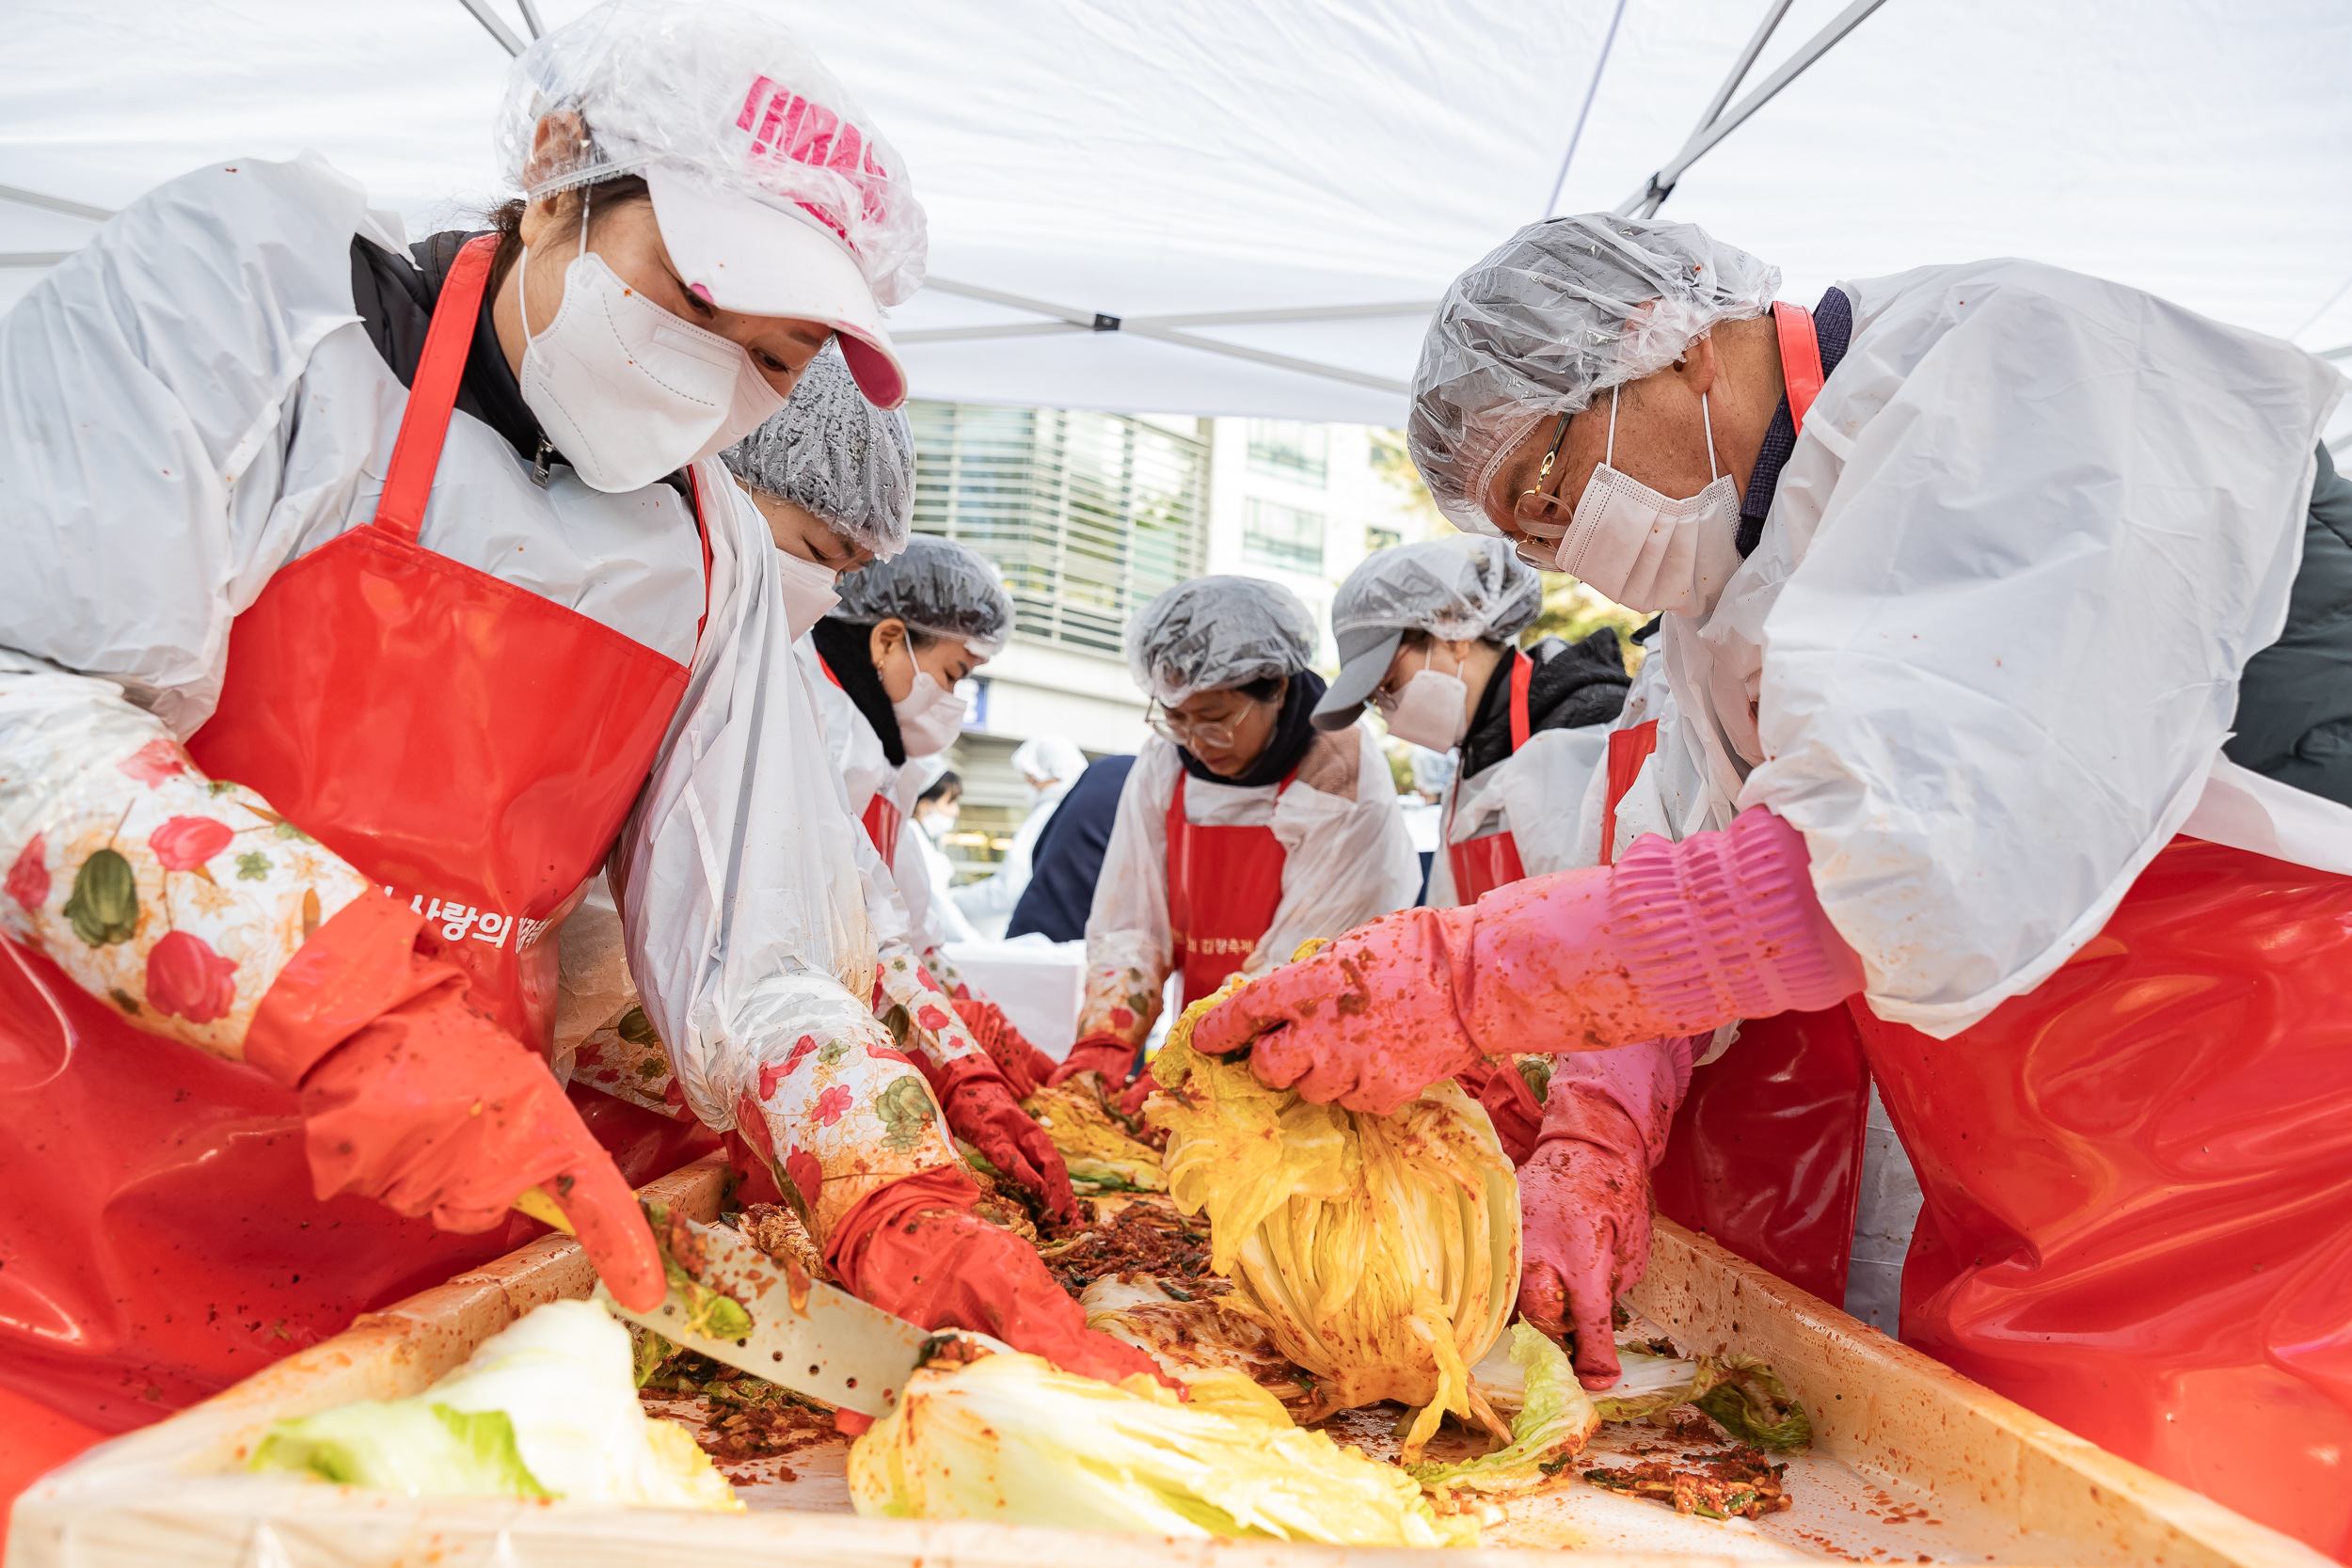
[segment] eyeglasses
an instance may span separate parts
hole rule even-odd
[[[1556,482],[1551,478],[1574,412],[1562,415],[1534,485],[1517,498],[1513,517],[1522,531],[1536,538],[1556,539],[1565,535],[1573,518],[1573,508],[1565,498],[1546,486]],[[1565,467],[1559,477],[1565,481]]]
[[[1201,748],[1222,752],[1232,747],[1236,736],[1236,725],[1243,721],[1202,721],[1171,712],[1155,701],[1146,720],[1151,728],[1166,739],[1197,754]]]

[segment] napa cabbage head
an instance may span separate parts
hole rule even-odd
[[[742,1507],[683,1427],[646,1417],[638,1402],[629,1334],[596,1301],[558,1301],[542,1306],[484,1342],[465,1364],[415,1398],[390,1402],[358,1402],[274,1425],[256,1450],[250,1468],[312,1474],[336,1482],[425,1495],[554,1497],[599,1502],[724,1511]]]
[[[1206,1377],[1189,1384],[1187,1403],[1148,1377],[1135,1376],[1117,1386],[1059,1371],[1040,1357],[1008,1353],[955,1368],[930,1367],[913,1374],[896,1409],[855,1442],[847,1465],[851,1500],[860,1514],[909,1518],[970,1518],[1196,1539],[1228,1537],[1385,1546],[1475,1545],[1478,1527],[1469,1516],[1440,1514],[1409,1476],[1293,1424],[1280,1403],[1238,1374]]]
[[[1185,1008],[1152,1064],[1161,1090],[1147,1102],[1146,1118],[1169,1135],[1164,1161],[1172,1196],[1186,1213],[1206,1212],[1212,1229],[1213,1269],[1236,1284],[1225,1306],[1263,1324],[1278,1350],[1315,1379],[1314,1416],[1391,1399],[1418,1408],[1404,1443],[1404,1458],[1415,1459],[1445,1413],[1500,1427],[1475,1398],[1467,1371],[1499,1338],[1516,1294],[1520,1260],[1518,1183],[1484,1109],[1450,1081],[1438,1083],[1389,1117],[1352,1113],[1261,1084],[1244,1060],[1201,1056],[1189,1044],[1194,1020],[1244,983],[1237,974],[1222,990]]]

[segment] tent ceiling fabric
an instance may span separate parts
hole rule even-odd
[[[1423,301],[1545,204],[1617,0],[1531,7],[1490,0],[1016,0],[978,7],[962,0],[754,0],[799,28],[890,133],[930,214],[932,276],[993,294],[1133,320]],[[1890,0],[1683,176],[1664,210],[1778,263],[1799,301],[1836,279],[1994,254],[2025,254],[2133,282],[2224,319],[2323,349],[2352,342],[2352,207],[2336,198],[2352,158],[2352,11],[2332,0],[2145,0],[2126,12],[2027,0]],[[16,71],[0,93],[0,184],[106,209],[208,158],[280,157],[315,146],[422,233],[497,199],[488,136],[507,56],[460,0],[356,8],[293,0],[17,0],[6,26]],[[919,397],[1400,423],[1422,324],[1416,316],[1176,326],[1180,333],[1357,372],[1350,382],[1122,329],[975,338],[952,329],[1054,322],[1054,316],[930,288],[895,312]],[[1681,147],[1766,10],[1766,0],[1629,0],[1556,210],[1613,209]],[[39,279],[36,259],[84,244],[92,219],[0,198],[0,305]],[[1747,78],[1753,87],[1846,8],[1846,0],[1797,0]],[[515,0],[481,0],[518,36],[528,29]],[[538,0],[548,26],[580,14],[581,0]]]

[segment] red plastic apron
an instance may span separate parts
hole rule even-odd
[[[1244,965],[1272,924],[1280,902],[1286,853],[1269,826],[1205,826],[1189,823],[1185,815],[1185,776],[1180,769],[1166,820],[1167,860],[1170,928],[1182,977],[1179,1005],[1211,994]],[[1295,776],[1295,768],[1277,788],[1277,801]]]
[[[893,863],[903,820],[903,813],[886,786],[875,792],[864,806],[860,817],[871,842],[886,864]],[[828,680],[839,689],[847,690],[820,654],[818,662]]]
[[[233,625],[221,704],[188,749],[207,773],[248,784],[365,874],[430,915],[419,946],[470,971],[474,996],[521,1039],[547,1048],[557,963],[553,926],[606,851],[647,773],[687,682],[682,666],[583,616],[421,547],[416,540],[493,253],[487,238],[460,252],[437,306],[376,518],[282,568]],[[55,1464],[87,1436],[147,1424],[343,1328],[353,1318],[509,1250],[538,1229],[520,1216],[490,1233],[452,1236],[359,1197],[314,1200],[296,1098],[260,1072],[132,1029],[39,956],[15,948],[48,998],[11,962],[0,966],[0,1417],[16,1432],[28,1405],[51,1406],[79,1422],[44,1459]],[[656,1165],[699,1132],[591,1094],[598,1133]],[[40,1083],[58,1059],[60,1021],[77,1037],[64,1070]]]
[[[2046,982],[1943,1042],[1853,1008],[1883,1098],[1917,1170],[1925,1199],[1902,1275],[1902,1338],[2076,1433],[2336,1557],[2352,1554],[2352,880],[2192,839],[2175,838],[2139,877],[2102,932]]]
[[[1870,1085],[1855,1023],[1843,1006],[1812,1013],[1792,1012],[1740,1022],[1738,1039],[1719,1060],[1696,1069],[1652,1180],[1658,1210],[1836,1306],[1844,1300],[1860,1188]],[[1810,312],[1798,306],[1777,302],[1773,308],[1787,397],[1798,431],[1824,379]],[[1611,735],[1603,857],[1613,859],[1616,806],[1657,744],[1654,721]]]
[[[1512,832],[1508,830],[1449,845],[1448,849],[1457,905],[1470,905],[1496,888],[1521,880],[1526,876]],[[1513,649],[1509,696],[1510,747],[1514,754],[1526,744],[1532,730],[1529,710],[1529,694],[1534,664],[1524,653]],[[1463,783],[1457,779],[1453,789],[1457,802]],[[1447,822],[1450,838],[1451,811]]]

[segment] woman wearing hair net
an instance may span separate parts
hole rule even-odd
[[[852,1092],[851,1128],[865,1107],[877,1107],[871,1125],[811,1152],[820,1168],[797,1185],[860,1187],[879,1173],[919,1174],[943,1164],[938,1146],[894,1136],[886,1108],[913,1101],[910,1067],[919,1070],[950,1127],[1060,1220],[1075,1216],[1065,1168],[1047,1133],[1017,1108],[1049,1061],[1027,1046],[991,1003],[966,996],[951,1001],[925,958],[936,944],[882,852],[885,846],[920,878],[921,866],[901,831],[898,794],[917,785],[909,755],[931,756],[957,734],[961,703],[920,694],[948,690],[1001,645],[1011,606],[988,563],[961,545],[908,534],[914,465],[911,433],[902,418],[868,405],[838,356],[814,360],[784,409],[723,457],[765,519],[789,570],[825,560],[880,561],[840,578],[839,601],[798,645],[824,748],[846,789],[842,806],[864,829],[850,844],[879,966],[882,1013],[914,1056],[846,1054],[825,1070],[765,1077],[755,1101],[763,1126],[782,1129],[806,1117],[837,1085]],[[575,1052],[576,1075],[657,1111],[673,1099],[665,1047],[639,1006],[600,881],[564,932],[564,1018],[558,1019],[558,1058],[570,1046],[566,1024],[592,1029]],[[752,1194],[781,1199],[786,1175],[739,1112],[727,1146]]]
[[[497,151],[522,194],[485,234],[439,233],[414,246],[355,182],[316,158],[214,164],[136,200],[0,320],[0,1030],[16,1043],[0,1131],[0,1411],[50,1458],[190,1403],[403,1294],[503,1252],[532,1232],[508,1207],[539,1187],[564,1212],[615,1297],[642,1308],[661,1299],[662,1265],[625,1179],[589,1127],[628,1108],[593,1093],[570,1100],[548,1067],[558,927],[600,862],[618,867],[632,964],[696,1115],[723,1127],[765,1070],[787,1071],[810,1010],[871,988],[864,929],[831,920],[833,879],[854,877],[845,846],[810,862],[802,825],[840,789],[828,763],[756,743],[815,721],[789,662],[796,618],[817,611],[714,457],[772,414],[817,351],[836,339],[869,398],[895,406],[905,387],[880,314],[920,281],[925,225],[894,150],[820,63],[782,25],[732,7],[616,0],[540,39],[512,66]],[[893,1135],[946,1142],[921,1095],[896,1102]],[[810,1194],[841,1235],[863,1195]],[[818,1147],[838,1135],[821,1112],[788,1132]],[[860,1041],[889,1050],[868,1010]]]
[[[996,1169],[1030,1192],[1057,1221],[1073,1221],[1077,1212],[1064,1164],[1044,1130],[1018,1108],[1054,1064],[1026,1041],[993,1003],[974,994],[945,960],[917,829],[904,816],[923,780],[919,761],[946,750],[961,733],[965,709],[954,688],[1001,650],[1011,626],[1012,603],[992,565],[965,545],[914,534],[900,553],[843,578],[838,603],[803,643],[802,657],[813,668],[834,760],[876,855],[866,870],[869,907],[881,933],[883,989],[912,1021],[918,1060],[955,1132],[979,1148]]]
[[[2315,442],[2344,387],[2334,371],[2289,345],[2210,322],[2134,290],[2026,261],[1994,261],[1838,284],[1813,311],[1772,302],[1774,271],[1689,226],[1600,217],[1533,225],[1454,283],[1425,343],[1411,434],[1417,462],[1449,514],[1664,620],[1581,818],[1590,866],[1503,887],[1469,909],[1392,916],[1241,993],[1200,1024],[1204,1050],[1256,1043],[1254,1068],[1315,1098],[1378,1109],[1492,1050],[1589,1050],[1808,1010],[1846,1013],[1926,1196],[1901,1277],[1903,1338],[2079,1433],[2333,1553],[2352,1545],[2340,1455],[2352,1449],[2351,1022],[2342,1006],[2352,937],[2352,494]],[[1587,1142],[1596,1277],[1640,1271],[1646,1217],[1607,1192],[1635,1166],[1630,1129]],[[1359,985],[1380,1000],[1369,1028],[1325,1003]],[[1603,1291],[1573,1309],[1585,1340],[1607,1335]]]
[[[1257,578],[1222,576],[1197,578],[1163,592],[1129,624],[1126,640],[1131,673],[1152,700],[1152,729],[1124,785],[1087,927],[1088,980],[1076,1041],[1054,1081],[1093,1069],[1114,1089],[1127,1083],[1137,1051],[1154,1024],[1168,975],[1180,972],[1182,999],[1207,996],[1235,972],[1266,973],[1310,939],[1331,936],[1413,901],[1421,876],[1396,801],[1393,782],[1375,736],[1359,725],[1325,732],[1311,721],[1326,686],[1310,666],[1317,637],[1309,611],[1286,588]],[[1149,1090],[1147,1073],[1126,1097],[1136,1106]]]
[[[1437,909],[1472,902],[1496,886],[1575,865],[1576,823],[1555,802],[1580,800],[1607,750],[1607,726],[1623,705],[1628,680],[1616,633],[1604,627],[1574,646],[1550,637],[1521,652],[1514,643],[1542,608],[1542,579],[1500,539],[1456,535],[1394,546],[1369,556],[1340,587],[1330,613],[1343,668],[1312,716],[1318,729],[1353,725],[1367,701],[1381,710],[1389,733],[1441,758],[1459,750],[1464,759],[1446,793],[1438,855],[1422,903]],[[1554,1063],[1549,1054],[1483,1060],[1456,1076],[1485,1104],[1512,1159],[1527,1167],[1541,1136],[1555,1144],[1567,1134],[1544,1126],[1545,1086],[1588,1076],[1587,1092],[1607,1095],[1635,1115],[1653,1114],[1660,1148],[1674,1105],[1628,1087],[1650,1083],[1659,1048],[1647,1044]],[[1526,1302],[1534,1322],[1561,1333],[1559,1284],[1537,1272],[1564,1265],[1563,1248],[1547,1247],[1542,1206],[1530,1203]],[[1520,1174],[1522,1188],[1533,1195],[1556,1156],[1548,1154]],[[1554,1119],[1574,1109],[1565,1097]]]

